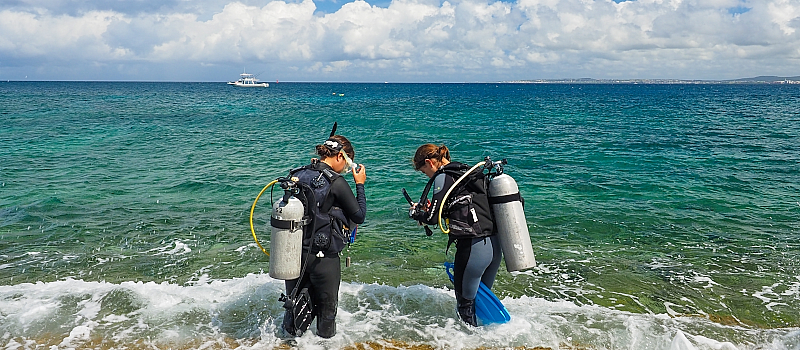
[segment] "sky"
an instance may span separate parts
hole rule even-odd
[[[592,78],[601,79],[689,79],[722,80],[766,75],[800,76],[800,0],[430,0],[0,0],[0,80],[179,81],[231,81],[243,72],[256,74],[261,81],[368,82],[491,82],[515,80]]]

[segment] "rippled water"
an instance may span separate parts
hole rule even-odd
[[[679,329],[699,348],[800,349],[800,266],[800,87],[783,85],[352,84],[278,83],[267,89],[238,89],[218,83],[56,83],[0,83],[0,339],[6,343],[74,346],[102,339],[119,348],[143,344],[208,342],[219,348],[233,347],[223,339],[234,339],[256,349],[281,344],[274,331],[282,311],[276,299],[283,283],[266,277],[268,259],[253,242],[248,223],[250,206],[263,185],[313,157],[313,146],[325,139],[334,121],[356,147],[356,161],[367,166],[368,217],[349,253],[355,264],[345,269],[339,335],[329,344],[310,335],[301,339],[300,347],[340,347],[357,342],[390,339],[447,348],[529,346],[646,349],[672,349]],[[494,289],[512,313],[512,323],[487,330],[469,330],[455,322],[451,287],[443,270],[445,235],[428,236],[408,218],[400,188],[419,194],[427,178],[411,169],[410,158],[419,143],[446,143],[456,160],[472,164],[486,157],[509,159],[507,171],[520,184],[538,267],[520,274],[501,271]],[[256,210],[256,229],[268,243],[269,201],[263,198]],[[456,344],[443,341],[455,332],[464,336]]]

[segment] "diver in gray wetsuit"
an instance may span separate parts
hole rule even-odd
[[[421,223],[433,225],[438,224],[438,215],[440,206],[445,205],[443,212],[449,220],[449,247],[452,242],[456,243],[453,278],[459,316],[467,324],[477,327],[477,319],[475,313],[475,299],[481,282],[491,289],[502,259],[501,248],[496,234],[486,191],[486,179],[481,176],[467,180],[452,192],[444,204],[443,198],[459,176],[465,172],[468,167],[460,163],[450,161],[450,155],[446,145],[438,146],[426,143],[418,148],[413,159],[415,170],[419,170],[431,179],[432,183],[427,189],[433,191],[431,202],[422,204],[416,218]]]

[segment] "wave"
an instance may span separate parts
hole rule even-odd
[[[797,349],[800,344],[800,328],[761,329],[724,325],[699,317],[674,317],[664,314],[635,314],[592,305],[579,306],[567,301],[556,302],[525,296],[502,300],[513,317],[509,323],[475,328],[466,326],[457,320],[452,290],[419,285],[393,287],[376,284],[342,283],[336,335],[330,339],[318,338],[312,331],[293,339],[282,338],[278,332],[283,312],[282,303],[276,301],[285,284],[264,274],[251,274],[243,277],[226,280],[210,280],[206,275],[184,285],[166,283],[128,281],[120,283],[92,282],[70,279],[54,282],[25,283],[0,287],[0,337],[7,348],[57,347],[62,348],[164,348],[259,349],[294,347],[304,349],[345,348],[455,349],[540,347],[554,349],[653,349],[675,350],[698,349]]]

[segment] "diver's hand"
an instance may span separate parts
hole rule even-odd
[[[430,203],[431,202],[427,201],[426,205],[422,205],[419,203],[411,203],[409,210],[409,217],[413,219],[418,221],[420,225],[424,224],[421,222]]]
[[[411,204],[411,208],[421,211],[426,211],[429,203],[425,204],[421,203],[416,203],[416,202]]]
[[[366,175],[365,168],[362,164],[358,164],[357,168],[353,171],[353,177],[356,184],[364,184],[366,180]]]
[[[408,213],[409,218],[416,220],[418,219],[418,214],[419,212],[417,207],[417,203],[412,203],[409,208]],[[421,221],[420,223],[419,221],[419,225],[422,225]]]
[[[431,203],[429,199],[426,199],[425,203],[414,203],[414,206],[417,206],[417,209],[423,211],[428,211],[431,205]]]

